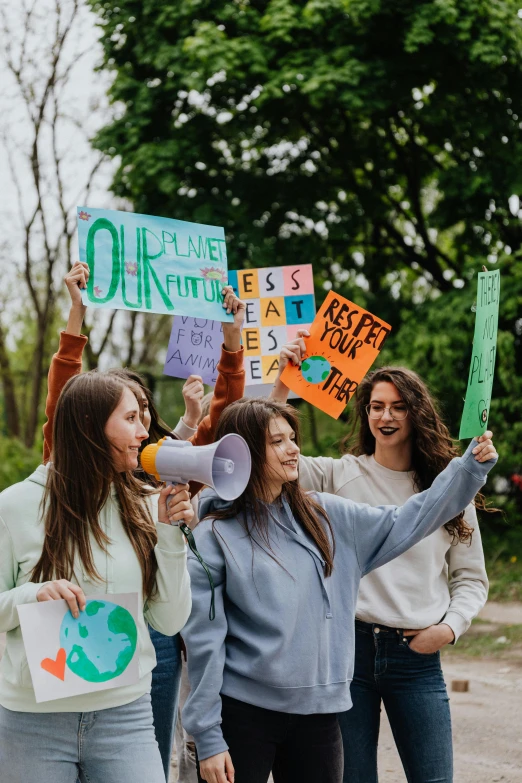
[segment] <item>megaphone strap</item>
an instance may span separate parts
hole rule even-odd
[[[211,572],[199,552],[191,530],[184,522],[179,525],[187,540],[188,546],[207,574],[211,590],[211,600],[209,614],[209,618],[211,621],[215,619],[215,588]]]

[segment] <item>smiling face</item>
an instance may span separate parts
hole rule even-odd
[[[281,416],[274,416],[270,419],[269,427],[266,437],[266,471],[269,478],[271,493],[274,499],[280,495],[284,483],[298,480],[298,462],[300,451],[295,439],[295,432],[289,423]]]
[[[406,411],[407,407],[403,401],[394,383],[382,381],[375,384],[372,390],[370,398],[370,405],[376,410],[385,408],[381,419],[368,418],[370,430],[376,441],[376,448],[394,448],[401,447],[411,439],[412,429],[411,417],[408,415],[402,420],[393,419],[390,413],[390,408],[400,411]]]
[[[118,404],[108,419],[104,428],[105,434],[111,444],[111,452],[116,472],[133,471],[138,467],[138,452],[142,441],[148,438],[148,432],[140,418],[140,411],[138,402],[135,396],[129,388],[125,388]]]

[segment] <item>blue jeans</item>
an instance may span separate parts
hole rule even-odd
[[[356,620],[356,643],[354,677],[351,688],[353,708],[338,715],[343,739],[344,755],[344,772],[343,783],[378,783],[377,750],[380,720],[381,701],[385,708],[408,783],[450,783],[453,779],[453,763],[451,721],[448,696],[441,669],[439,653],[425,655],[413,651],[399,630]]]
[[[150,636],[156,652],[157,664],[152,673],[151,699],[156,739],[158,744],[166,780],[168,781],[178,703],[181,672],[181,660],[180,635],[166,636],[149,627]]]
[[[78,777],[84,783],[164,783],[164,774],[153,728],[150,695],[146,695],[124,706],[91,712],[35,713],[10,711],[0,706],[0,766],[2,783],[75,783]]]

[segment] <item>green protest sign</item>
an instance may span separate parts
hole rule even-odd
[[[459,434],[459,439],[478,437],[485,432],[488,422],[493,382],[496,350],[499,308],[500,274],[498,271],[478,273],[478,281],[475,328],[468,384]]]

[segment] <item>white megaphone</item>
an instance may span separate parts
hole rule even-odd
[[[173,484],[186,483],[193,481],[212,487],[223,500],[234,500],[242,494],[248,483],[251,471],[251,456],[247,443],[239,434],[228,434],[215,443],[205,446],[193,446],[190,442],[163,437],[158,443],[146,446],[141,453],[141,464],[146,473],[154,476],[159,480]]]

